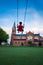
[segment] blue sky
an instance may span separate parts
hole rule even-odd
[[[43,35],[43,0],[28,0],[27,14],[26,17],[25,24],[24,33],[30,31],[34,32],[35,33],[41,33],[39,34]],[[10,36],[11,34],[12,27],[13,25],[15,20],[16,25],[17,23],[17,0],[0,0],[0,27],[2,27]],[[24,21],[24,13],[26,4],[26,0],[19,0],[18,15],[19,13],[18,21],[22,21],[24,25],[23,19]],[[28,23],[28,24],[27,25],[27,23]],[[10,32],[9,33],[9,31],[10,31]]]

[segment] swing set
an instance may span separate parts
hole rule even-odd
[[[19,32],[23,33],[25,24],[26,16],[27,10],[28,0],[26,0],[26,4],[24,16],[24,21],[23,19],[24,24],[22,24],[21,20],[18,25],[18,4],[19,0],[17,0],[17,30],[19,34]]]

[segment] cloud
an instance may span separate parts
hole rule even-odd
[[[40,16],[39,12],[35,11],[37,10],[32,9],[28,10],[27,15],[27,17],[30,17],[25,20],[29,22],[26,22],[25,27],[25,31],[29,31],[29,30],[34,32],[37,33],[43,33],[43,16]]]
[[[25,34],[27,30],[27,32],[30,31],[31,31],[35,33],[39,33],[43,35],[43,16],[41,16],[39,12],[31,8],[30,7],[27,11],[26,19],[25,23],[23,22],[25,25],[24,32]],[[17,20],[15,16],[12,14],[8,14],[10,15],[7,15],[2,18],[0,18],[0,23],[1,21],[0,26],[1,27],[9,34],[10,38],[11,36],[11,32],[14,21],[14,19],[17,25]],[[23,21],[24,9],[20,9],[19,12],[20,12],[19,15],[20,13],[19,18],[19,22],[20,20]],[[16,10],[15,9],[15,11],[16,11]],[[13,10],[13,12],[14,12],[14,11]],[[43,13],[43,12],[42,11],[42,13]],[[2,26],[2,24],[3,24],[3,25]]]

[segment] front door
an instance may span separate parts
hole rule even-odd
[[[21,43],[21,46],[23,46],[23,43]]]
[[[30,42],[29,40],[28,45],[30,45],[31,47],[32,43],[31,40]]]

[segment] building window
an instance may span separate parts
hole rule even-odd
[[[27,36],[28,40],[32,40],[32,36],[28,36],[28,38]]]
[[[40,39],[37,37],[37,36],[33,38],[35,39]]]

